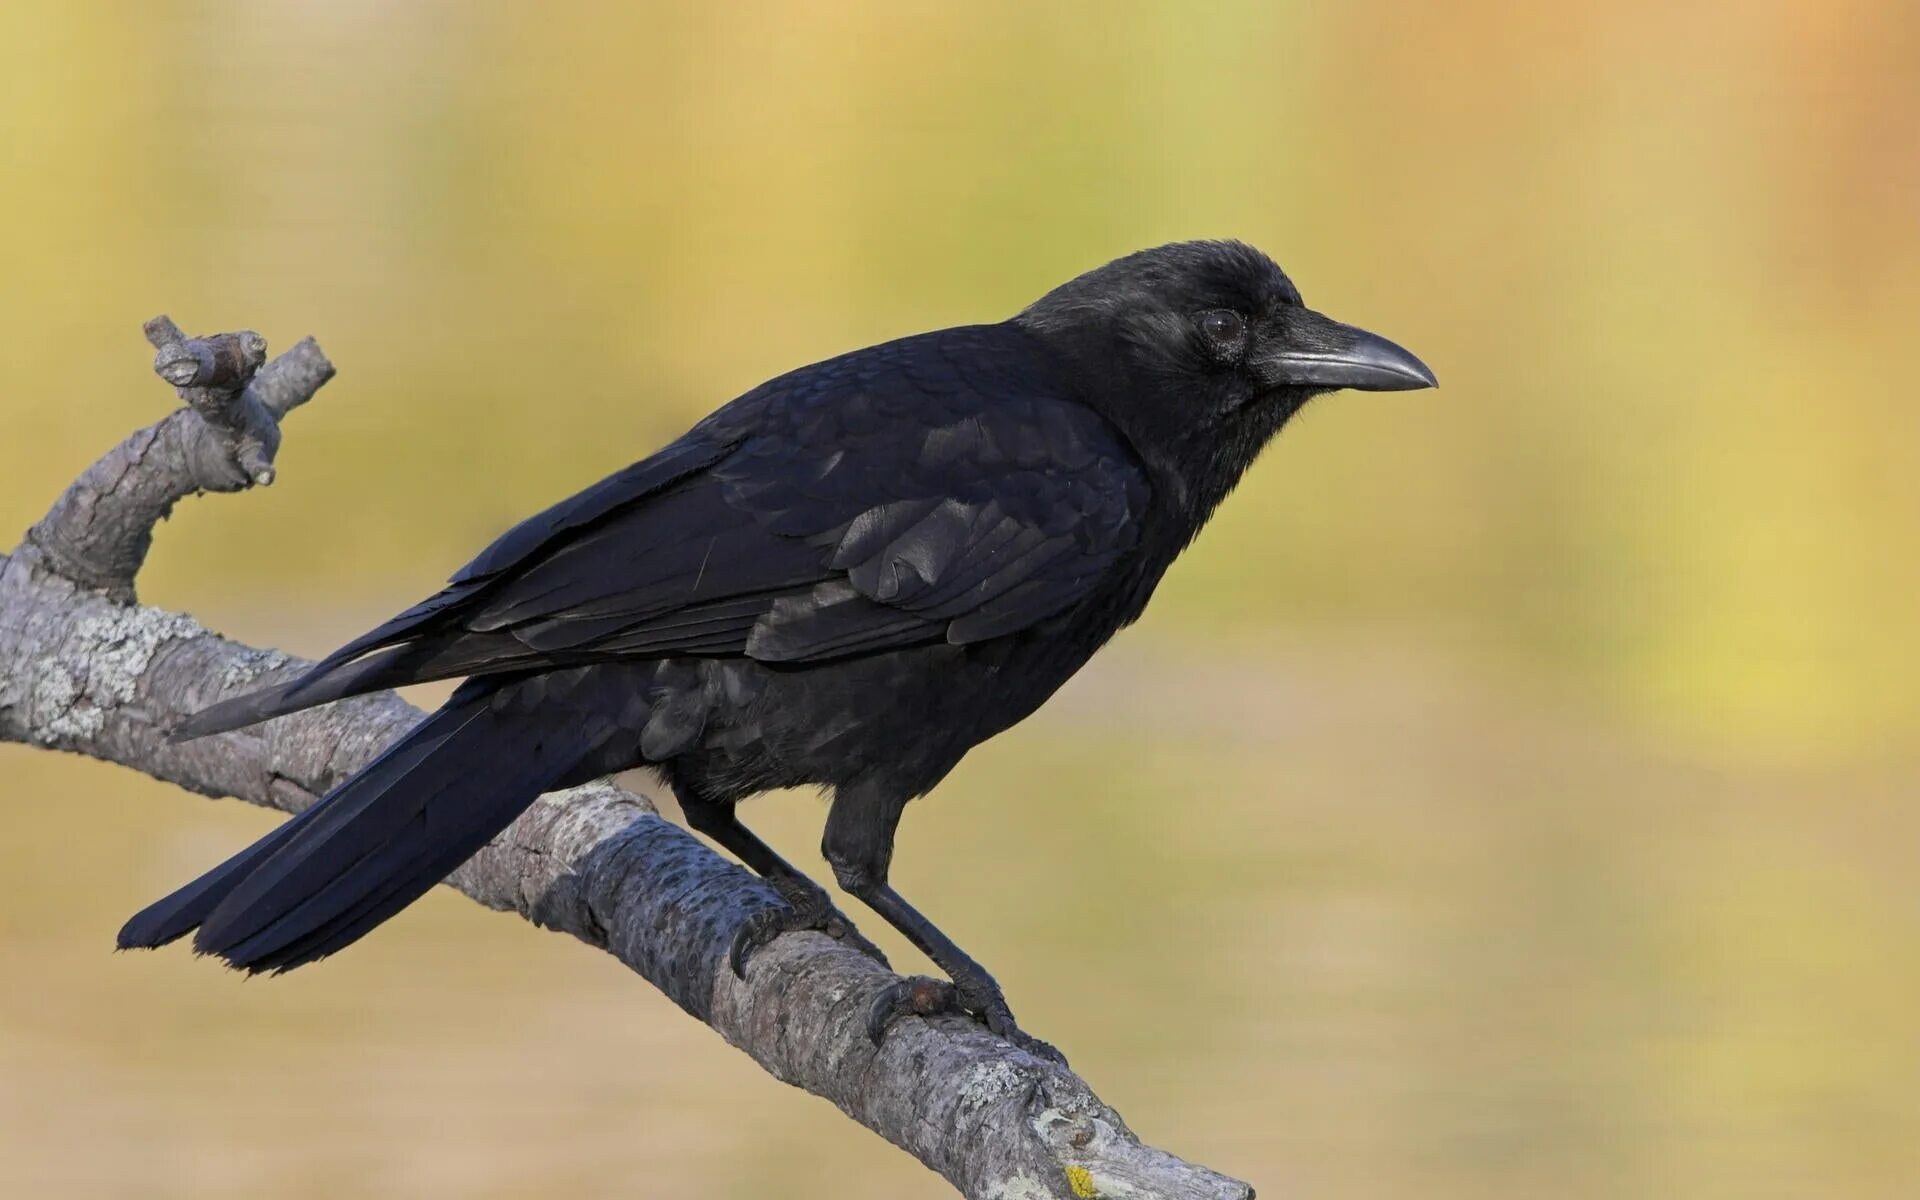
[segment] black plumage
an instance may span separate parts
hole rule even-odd
[[[1336,388],[1431,387],[1433,377],[1405,350],[1305,309],[1289,280],[1257,250],[1228,242],[1180,244],[1134,254],[1063,285],[1011,320],[918,335],[840,356],[771,380],[715,412],[670,446],[507,531],[437,594],[337,651],[292,684],[227,700],[189,719],[175,736],[199,737],[360,692],[437,678],[468,677],[447,705],[309,811],[126,924],[122,946],[157,946],[198,928],[195,946],[248,970],[287,969],[341,949],[412,901],[505,826],[541,792],[630,766],[651,766],[674,788],[691,821],[768,877],[791,904],[742,930],[734,962],[782,930],[840,920],[823,893],[736,822],[732,806],[752,792],[802,784],[834,789],[823,849],[841,884],[893,922],[955,979],[952,1000],[1007,1036],[1021,1037],[992,978],[886,885],[894,830],[904,804],[934,786],[970,748],[1026,716],[1143,608],[1162,574],[1271,437],[1310,396]],[[894,996],[875,1010],[877,1031],[906,1000]]]

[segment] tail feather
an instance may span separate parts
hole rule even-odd
[[[290,840],[317,811],[318,805],[291,819],[198,879],[142,910],[127,921],[117,935],[118,949],[157,948],[180,938],[198,927],[237,883]]]
[[[138,914],[120,931],[121,946],[159,946],[199,927],[194,947],[248,971],[288,970],[342,949],[418,898],[490,840],[540,795],[595,762],[600,746],[618,729],[592,716],[597,671],[587,668],[510,681],[476,680],[462,686],[445,706],[314,806],[225,863]]]
[[[446,790],[472,777],[486,779],[464,755],[435,760],[448,745],[453,732],[437,726],[469,727],[485,711],[461,712],[449,706],[431,716],[401,741],[315,807],[322,810],[308,828],[237,882],[206,917],[194,942],[197,953],[224,954],[268,928],[270,923],[294,917],[298,905],[319,895],[327,886],[354,871],[362,859],[396,840],[403,840],[424,806],[440,800]]]
[[[425,894],[486,843],[484,838],[474,842],[453,844],[415,856],[403,868],[392,873],[390,882],[371,890],[346,909],[292,941],[249,961],[248,970],[289,970],[342,950]],[[518,808],[499,822],[503,826],[522,810]]]
[[[434,761],[380,789],[377,800],[332,831],[316,830],[254,871],[208,917],[194,940],[197,952],[218,954],[240,965],[285,950],[357,909],[363,902],[411,886],[407,902],[425,893],[445,874],[474,853],[530,803],[558,772],[553,765],[536,760],[518,769],[508,757],[513,750],[497,738],[474,757],[462,756],[458,774],[435,768]],[[449,866],[422,878],[423,866],[451,856]],[[485,779],[484,793],[473,784]]]

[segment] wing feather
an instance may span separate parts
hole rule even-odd
[[[454,576],[446,589],[339,650],[268,706],[275,713],[301,706],[299,691],[379,651],[348,689],[315,688],[328,697],[429,678],[533,670],[607,659],[742,655],[769,662],[796,663],[939,642],[965,643],[1027,630],[1094,594],[1133,549],[1149,497],[1145,476],[1120,436],[1091,409],[1065,394],[1051,366],[1016,328],[987,326],[948,330],[860,351],[774,380],[716,413],[675,444],[514,527]]]

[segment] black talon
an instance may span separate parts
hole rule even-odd
[[[794,911],[768,908],[754,911],[738,927],[731,942],[728,956],[731,969],[738,978],[745,979],[747,960],[751,952],[769,943],[782,931],[783,915],[792,915]]]
[[[728,962],[737,978],[745,979],[747,963],[753,953],[783,933],[804,930],[816,930],[863,953],[884,967],[890,965],[883,952],[860,933],[846,917],[833,907],[823,890],[816,887],[804,888],[786,885],[782,879],[775,884],[787,901],[785,905],[756,910],[737,927],[729,948]]]
[[[901,1018],[911,1016],[964,1015],[975,1019],[998,1037],[1043,1060],[1066,1066],[1068,1061],[1055,1047],[1020,1030],[999,991],[991,982],[973,988],[923,976],[902,978],[878,992],[868,1011],[867,1031],[876,1048],[883,1044],[887,1031]]]
[[[879,992],[870,1006],[867,1021],[867,1033],[876,1047],[883,1044],[886,1033],[896,1021],[907,1016],[927,1016],[962,1013],[957,988],[950,982],[923,976],[912,976],[897,980]]]
[[[889,965],[885,955],[834,908],[825,890],[799,872],[739,822],[731,803],[718,803],[676,779],[673,790],[691,827],[707,834],[735,854],[779,893],[785,905],[754,911],[736,929],[729,946],[728,961],[735,975],[743,980],[751,954],[786,931],[819,930],[867,955],[884,967]]]

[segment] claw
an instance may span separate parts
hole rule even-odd
[[[737,927],[729,947],[728,961],[736,977],[745,979],[748,961],[754,952],[770,943],[782,933],[803,930],[816,930],[863,953],[885,968],[890,965],[883,952],[865,937],[820,894],[819,904],[808,904],[803,897],[801,903],[755,910]]]
[[[1036,1057],[1064,1068],[1069,1065],[1065,1055],[1051,1044],[1015,1028],[1000,1034],[1005,1040]]]
[[[895,981],[877,994],[870,1007],[867,1020],[867,1031],[876,1048],[883,1043],[886,1033],[896,1021],[907,1016],[928,1016],[962,1013],[957,987],[950,982],[923,976],[912,976]]]
[[[879,991],[868,1010],[867,1031],[876,1048],[883,1044],[887,1031],[900,1019],[907,1016],[968,1015],[981,1023],[992,1033],[1036,1057],[1065,1067],[1068,1061],[1057,1048],[1020,1030],[1003,998],[995,991],[969,997],[959,985],[946,981],[917,975],[899,980]]]
[[[769,943],[782,932],[783,910],[769,908],[757,910],[749,915],[736,930],[730,945],[728,959],[732,970],[737,978],[745,980],[747,959],[753,951]],[[788,909],[783,913],[791,914],[794,910]]]

